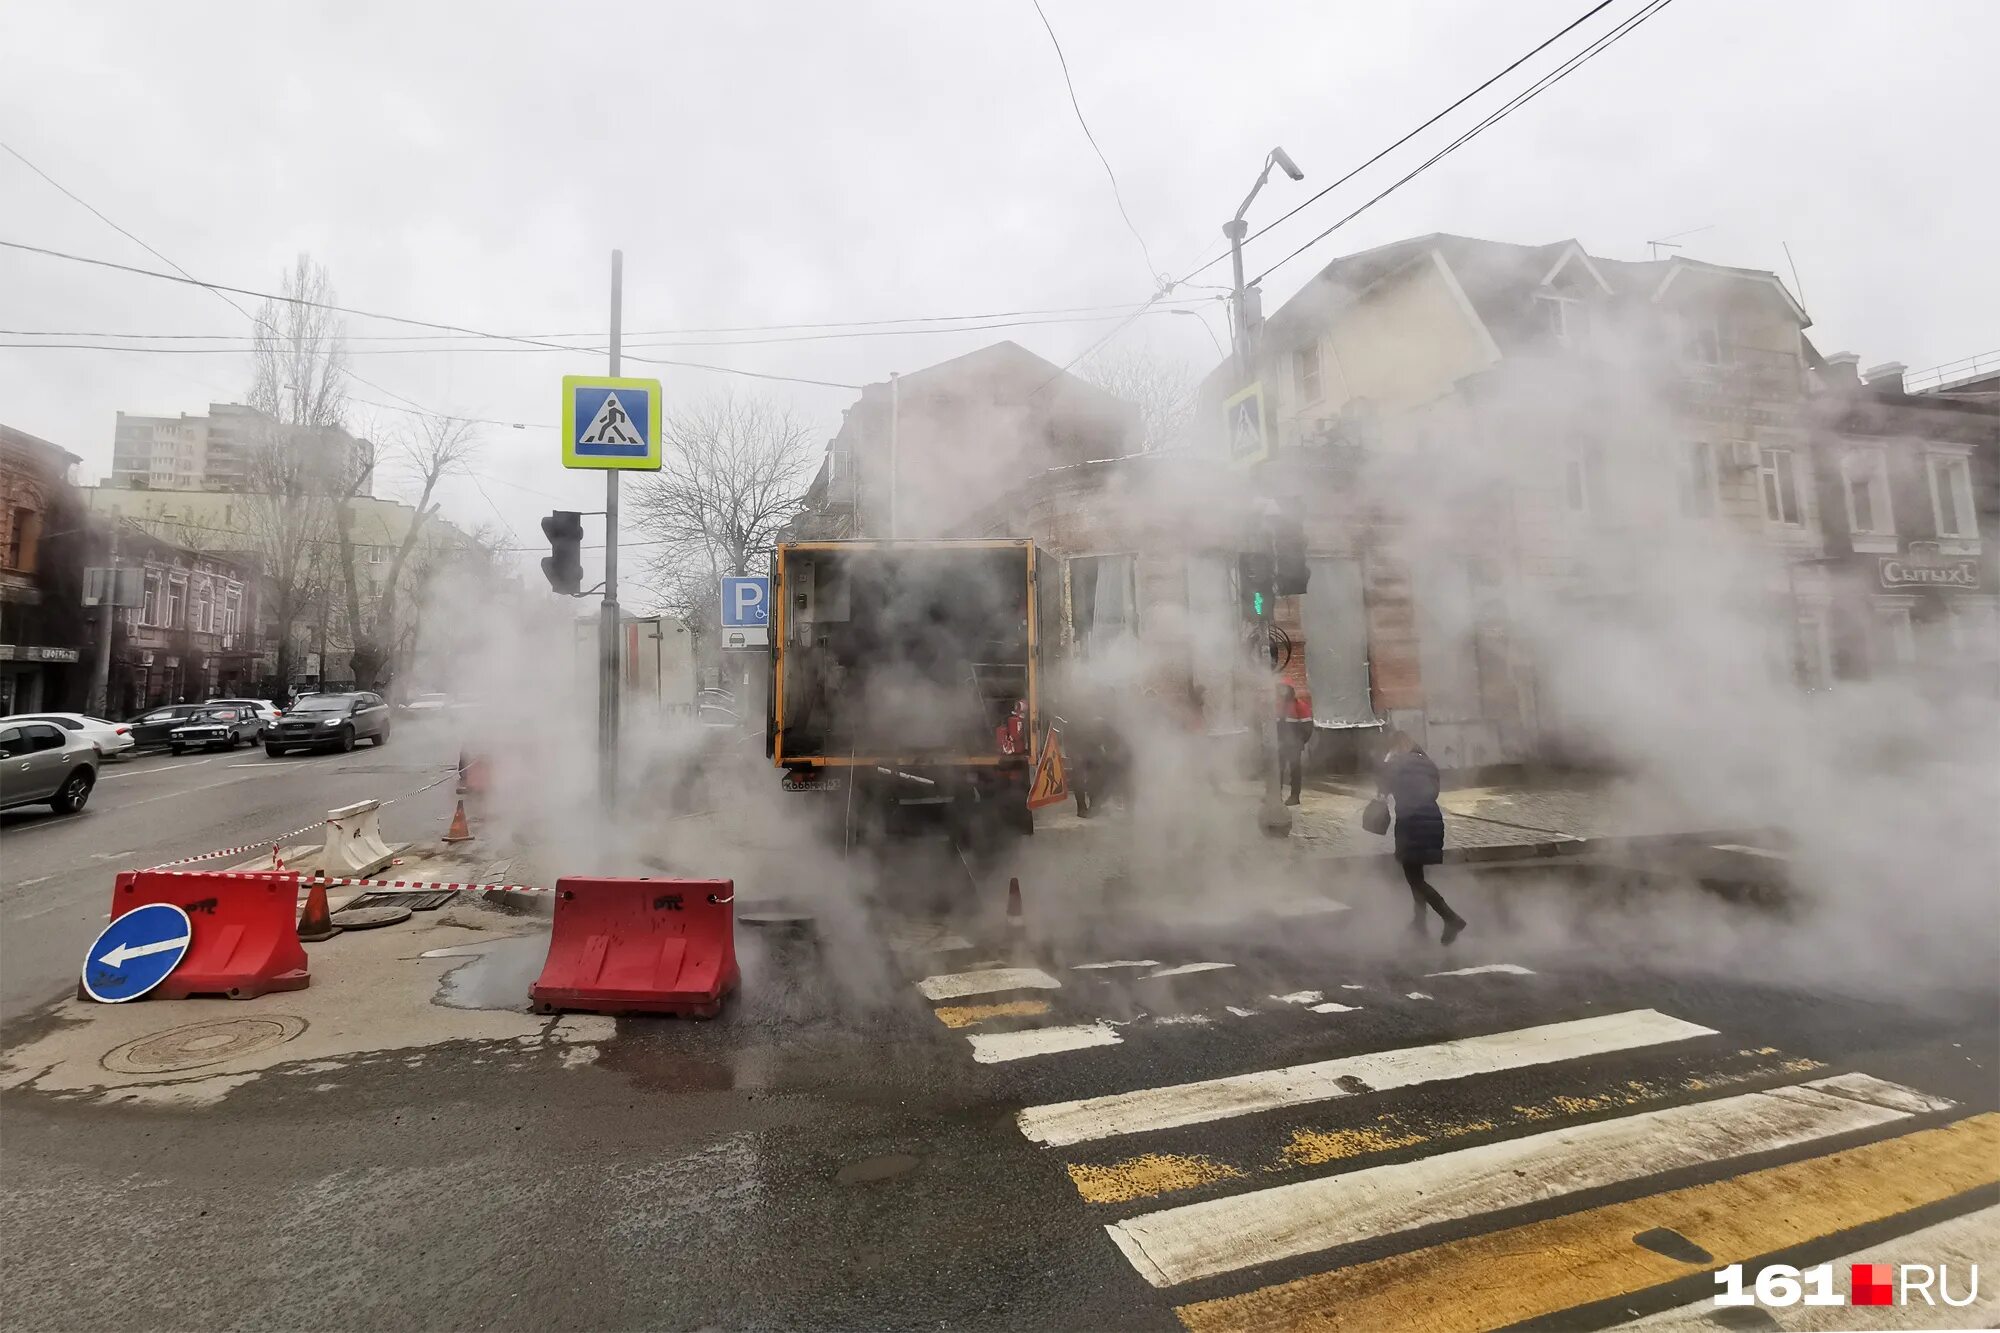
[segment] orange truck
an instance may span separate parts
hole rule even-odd
[[[1042,616],[1035,546],[1028,540],[839,540],[780,544],[772,557],[767,752],[789,792],[839,792],[845,816],[895,828],[918,810],[937,807],[956,827],[980,826],[1031,834],[1034,820],[1025,801],[1045,737],[1041,668]]]

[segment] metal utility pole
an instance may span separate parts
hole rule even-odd
[[[1303,179],[1303,173],[1280,146],[1269,152],[1256,182],[1222,232],[1230,242],[1233,274],[1233,361],[1238,389],[1247,388],[1255,374],[1254,326],[1244,274],[1242,244],[1249,230],[1244,216],[1267,181],[1274,164],[1295,181]],[[1293,821],[1282,799],[1280,765],[1282,740],[1273,689],[1260,703],[1266,719],[1260,729],[1264,783],[1258,814],[1260,829],[1275,836],[1289,836]],[[1257,616],[1260,647],[1268,656],[1274,612],[1277,553],[1277,536],[1274,522],[1276,505],[1267,505],[1262,532],[1268,560],[1258,563],[1270,570],[1270,581],[1259,591]]]
[[[898,507],[900,390],[897,372],[891,372],[890,377],[889,470],[888,537],[893,540],[899,536],[898,523]]]
[[[618,566],[619,470],[611,467],[605,472],[606,492],[605,564],[600,630],[599,799],[606,808],[615,803],[618,786],[618,742],[620,703]],[[622,273],[623,251],[613,250],[611,260],[609,376],[618,377],[621,367]]]
[[[104,717],[109,715],[108,679],[113,634],[116,622],[119,543],[119,530],[115,519],[111,529],[109,563],[100,593],[100,630],[95,649],[90,688],[85,711],[93,716]]]

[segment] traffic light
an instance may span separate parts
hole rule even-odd
[[[579,595],[582,575],[580,552],[583,533],[580,511],[556,511],[541,520],[541,526],[550,544],[552,555],[541,560],[541,567],[552,589],[559,593],[571,596]]]
[[[1272,559],[1268,552],[1250,551],[1240,553],[1238,558],[1239,572],[1238,584],[1243,614],[1252,619],[1262,619],[1273,611],[1271,604],[1273,571]]]
[[[1299,518],[1282,514],[1272,520],[1272,541],[1276,559],[1273,581],[1274,593],[1279,596],[1301,595],[1307,591],[1310,575],[1303,524]]]

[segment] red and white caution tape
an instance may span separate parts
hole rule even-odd
[[[164,863],[148,869],[163,870],[241,854],[250,851],[269,847],[276,861],[278,846],[293,838],[323,827],[327,821],[320,819],[298,829],[255,843],[226,848]],[[418,788],[379,803],[384,806],[412,797],[439,785],[455,776],[455,770],[447,770],[444,775]]]
[[[152,872],[174,875],[197,875],[208,878],[243,879],[251,880],[294,879],[302,890],[317,885],[326,887],[359,886],[418,892],[447,890],[460,891],[498,891],[531,893],[550,892],[546,887],[514,884],[393,880],[322,876],[308,872],[240,871],[211,872],[159,868]]]

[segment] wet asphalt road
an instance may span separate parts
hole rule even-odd
[[[1962,1104],[1919,1125],[1996,1107],[1996,1000],[1990,986],[1851,990],[1834,969],[1820,985],[1652,970],[1601,945],[1482,943],[1476,931],[1451,952],[1399,938],[1400,907],[1363,903],[1354,911],[1204,933],[1198,945],[1158,927],[1091,939],[1095,959],[1228,960],[1232,967],[1146,982],[1129,970],[1074,970],[1086,957],[1049,940],[1029,947],[1061,988],[969,997],[953,1003],[1047,1003],[1046,1025],[1114,1022],[1119,1044],[997,1064],[976,1064],[963,1031],[946,1028],[910,983],[973,958],[875,953],[846,935],[806,944],[742,932],[746,983],[741,1000],[714,1023],[624,1020],[596,1063],[569,1069],[553,1050],[433,1047],[419,1067],[392,1053],[330,1071],[282,1068],[208,1109],[152,1112],[5,1095],[4,1297],[11,1327],[430,1328],[1174,1328],[1173,1305],[1798,1157],[1797,1151],[1689,1168],[1158,1292],[1139,1277],[1104,1232],[1107,1220],[1263,1185],[1219,1180],[1141,1202],[1087,1203],[1064,1165],[1137,1153],[1203,1158],[1281,1181],[1346,1169],[1344,1160],[1278,1171],[1297,1134],[1394,1118],[1490,1125],[1464,1142],[1511,1138],[1537,1127],[1506,1118],[1560,1098],[1578,1123],[1631,1113],[1591,1099],[1623,1085],[1668,1089],[1663,1105],[1713,1098],[1716,1070],[1738,1077],[1730,1092],[1798,1081],[1774,1061],[1814,1062],[1813,1077],[1856,1068]],[[1348,1104],[1237,1117],[1072,1149],[1037,1147],[1015,1125],[1022,1107],[1649,1008],[1717,1031],[1691,1042],[1358,1097]],[[1456,897],[1475,921],[1504,917],[1507,904],[1466,880]],[[1705,1277],[1650,1291],[1636,1309],[1706,1297]],[[1420,1159],[1440,1143],[1371,1144],[1365,1165]],[[1350,1012],[1322,1013],[1277,997],[1308,989],[1353,1001]],[[1431,977],[1442,969],[1502,960],[1533,973]],[[1884,1135],[1868,1131],[1814,1145],[1825,1152]]]
[[[175,757],[162,750],[103,767],[88,805],[75,816],[57,816],[44,805],[0,812],[0,1021],[19,1017],[73,984],[83,951],[102,927],[115,874],[282,835],[323,817],[328,809],[370,798],[388,799],[421,787],[455,761],[456,749],[442,726],[428,723],[396,727],[387,747],[365,744],[348,754],[293,754],[271,759],[256,747]],[[436,837],[451,810],[452,784],[446,783],[384,810],[381,827],[392,842]],[[219,869],[257,854],[246,852],[209,863]]]

